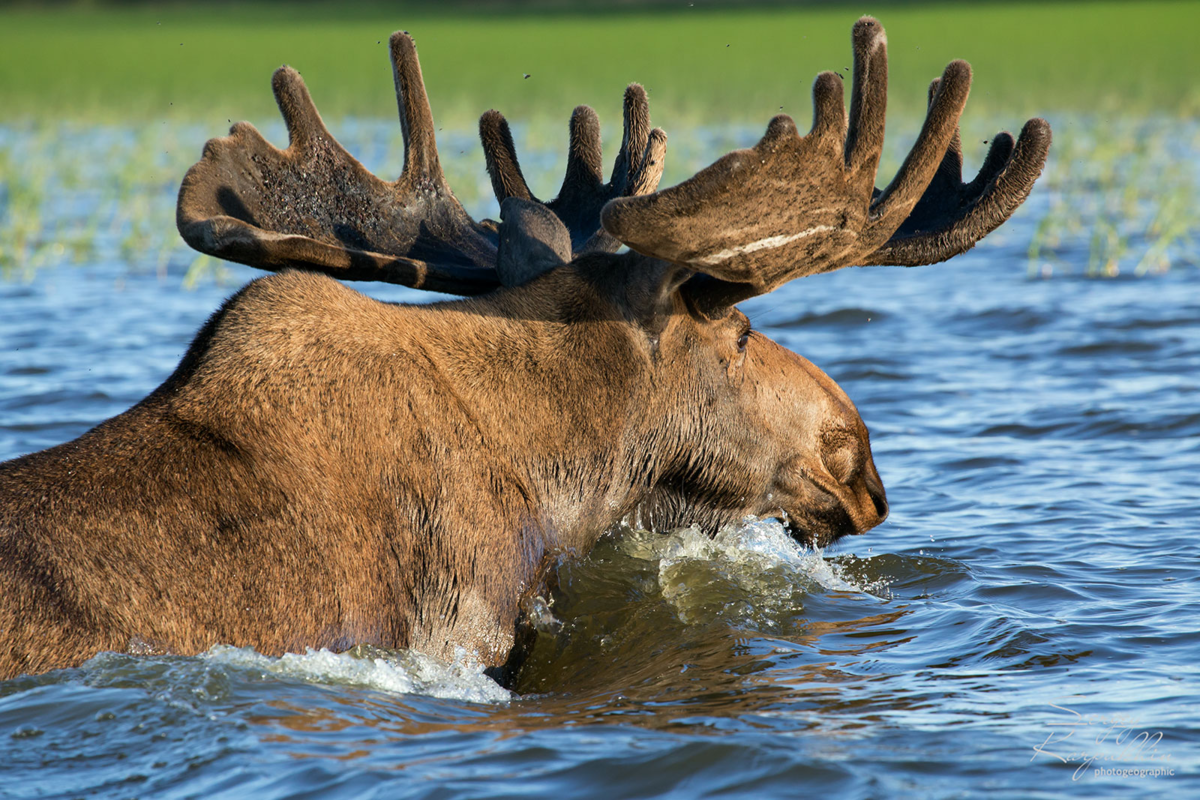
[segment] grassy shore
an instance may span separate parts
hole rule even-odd
[[[739,10],[692,8],[680,1],[679,8],[543,14],[435,11],[425,4],[406,11],[403,4],[279,5],[68,6],[0,9],[0,121],[196,121],[222,129],[228,119],[268,120],[274,116],[268,76],[285,61],[301,70],[325,116],[384,117],[395,113],[386,52],[387,35],[399,27],[415,34],[438,123],[463,128],[492,106],[517,119],[562,118],[581,101],[594,105],[606,119],[618,114],[622,87],[633,80],[649,87],[656,121],[672,124],[739,120],[764,121],[782,108],[802,121],[809,117],[808,86],[817,71],[850,67],[849,28],[861,12],[873,13],[887,26],[890,41],[892,109],[922,109],[925,86],[951,58],[967,58],[976,70],[972,106],[981,114],[998,108],[1013,119],[1054,110],[1190,114],[1200,110],[1200,51],[1191,39],[1200,19],[1200,3],[1087,3],[873,4]]]

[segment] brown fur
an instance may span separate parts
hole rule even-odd
[[[661,529],[696,523],[710,531],[748,515],[783,517],[796,537],[817,546],[872,528],[888,514],[865,426],[844,392],[813,365],[749,329],[735,302],[802,275],[854,264],[925,264],[962,251],[1007,218],[1027,195],[1047,155],[1049,128],[1032,120],[1016,143],[1001,136],[976,180],[963,184],[957,122],[970,82],[966,63],[953,62],[933,89],[925,128],[895,180],[882,193],[874,189],[886,103],[886,38],[878,22],[865,17],[854,27],[855,73],[848,119],[839,78],[828,72],[814,86],[814,130],[802,138],[789,118],[777,116],[756,148],[730,154],[680,186],[654,193],[663,165],[666,135],[650,126],[645,92],[635,85],[626,92],[624,137],[609,184],[601,183],[598,122],[585,106],[572,116],[567,175],[558,199],[538,206],[521,173],[507,124],[496,111],[483,115],[480,133],[497,196],[506,202],[503,224],[473,222],[454,198],[439,167],[432,119],[411,37],[396,33],[390,41],[405,147],[405,174],[388,184],[369,173],[330,136],[296,71],[279,69],[272,85],[289,130],[289,148],[279,151],[244,123],[210,144],[181,186],[177,216],[181,235],[198,250],[268,269],[301,268],[481,297],[429,306],[386,306],[312,273],[290,272],[255,281],[226,303],[202,329],[175,373],[145,401],[72,442],[0,465],[0,677],[73,665],[100,651],[198,653],[217,643],[252,646],[265,653],[369,643],[451,656],[462,646],[492,668],[511,668],[519,661],[522,600],[542,590],[548,562],[563,553],[585,554],[600,534],[625,518]],[[622,241],[639,252],[611,255]]]
[[[787,512],[814,543],[868,529],[886,511],[862,424],[845,395],[813,366],[755,333],[743,357],[736,348],[745,320],[737,311],[714,323],[691,312],[678,292],[656,335],[631,318],[628,287],[653,270],[638,256],[592,256],[521,287],[477,299],[416,307],[379,304],[325,277],[294,271],[256,281],[233,297],[203,328],[175,373],[143,402],[74,441],[0,466],[0,677],[73,665],[104,649],[197,653],[217,643],[252,646],[265,653],[366,643],[419,649],[448,658],[461,645],[490,665],[504,664],[512,645],[521,597],[540,588],[543,559],[557,552],[585,553],[605,528],[634,512],[667,526],[697,521],[713,526],[752,514]]]

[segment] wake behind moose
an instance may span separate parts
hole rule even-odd
[[[966,62],[952,62],[930,88],[928,114],[912,150],[886,188],[875,188],[886,110],[887,39],[878,21],[863,17],[853,28],[854,68],[848,113],[840,75],[823,72],[813,84],[814,121],[805,136],[786,115],[775,117],[756,146],[730,153],[679,185],[660,191],[667,135],[650,125],[646,93],[634,84],[625,93],[623,138],[608,182],[602,176],[599,122],[586,105],[571,114],[566,175],[556,200],[541,203],[528,188],[504,116],[489,110],[479,122],[485,160],[501,208],[501,221],[473,221],[445,183],[414,41],[404,32],[389,40],[406,154],[402,175],[390,184],[369,173],[329,134],[297,72],[284,66],[272,80],[290,144],[277,150],[246,122],[211,142],[181,183],[176,220],[184,240],[203,253],[273,271],[232,296],[201,329],[175,371],[142,402],[69,443],[0,464],[0,678],[77,665],[101,651],[197,654],[219,643],[252,647],[265,654],[370,644],[451,658],[460,647],[507,680],[519,664],[528,600],[544,591],[549,565],[565,554],[585,554],[603,533],[624,519],[661,531],[694,524],[711,533],[748,516],[780,518],[797,540],[817,547],[873,528],[889,513],[864,424],[847,395],[818,368],[753,330],[736,304],[796,278],[853,265],[923,265],[960,254],[1008,218],[1029,194],[1049,152],[1050,129],[1040,118],[1027,122],[1019,138],[997,134],[977,177],[964,183],[957,123],[972,79]],[[385,281],[464,297],[428,305],[389,305],[367,298],[334,279]]]

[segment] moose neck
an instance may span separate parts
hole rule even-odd
[[[576,269],[558,269],[529,285],[473,299],[411,309],[427,318],[427,356],[457,394],[455,401],[471,419],[492,452],[504,452],[547,531],[548,548],[586,552],[599,535],[642,498],[658,464],[644,463],[647,444],[663,435],[655,421],[658,402],[643,330],[630,321],[605,282]]]

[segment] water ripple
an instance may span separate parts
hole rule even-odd
[[[947,265],[917,270],[847,270],[808,278],[742,305],[760,330],[810,359],[842,384],[866,422],[893,512],[884,526],[823,552],[803,551],[770,521],[741,526],[710,542],[694,532],[613,534],[586,559],[563,562],[546,608],[562,626],[540,634],[512,697],[466,665],[430,665],[411,653],[310,654],[278,659],[223,649],[198,658],[102,656],[83,667],[0,683],[0,792],[18,799],[50,795],[260,797],[594,796],[599,785],[611,796],[794,795],[796,791],[854,796],[1188,796],[1200,790],[1200,736],[1195,698],[1200,681],[1200,545],[1200,292],[1194,267],[1104,281],[1087,277],[1090,251],[1071,230],[1052,245],[1043,234],[1061,197],[1039,189],[1001,233]],[[41,268],[28,283],[0,281],[0,459],[64,442],[140,399],[171,373],[197,327],[253,271],[229,265],[230,284],[177,289],[187,265],[171,254],[160,271],[121,253],[120,236],[105,233],[85,268]],[[1032,751],[1072,714],[1136,720],[1137,730],[1158,731],[1175,777],[1071,779],[1075,768]],[[376,165],[399,167],[394,127],[363,122],[350,135]],[[89,171],[138,144],[134,133],[107,143],[73,135]],[[390,302],[430,299],[404,287],[355,286]],[[66,223],[92,212],[97,196],[63,200]],[[1175,170],[1197,169],[1192,149],[1175,150]],[[548,185],[558,163],[547,155],[534,176]],[[169,221],[174,188],[155,185]],[[1029,241],[1046,244],[1030,276]]]

